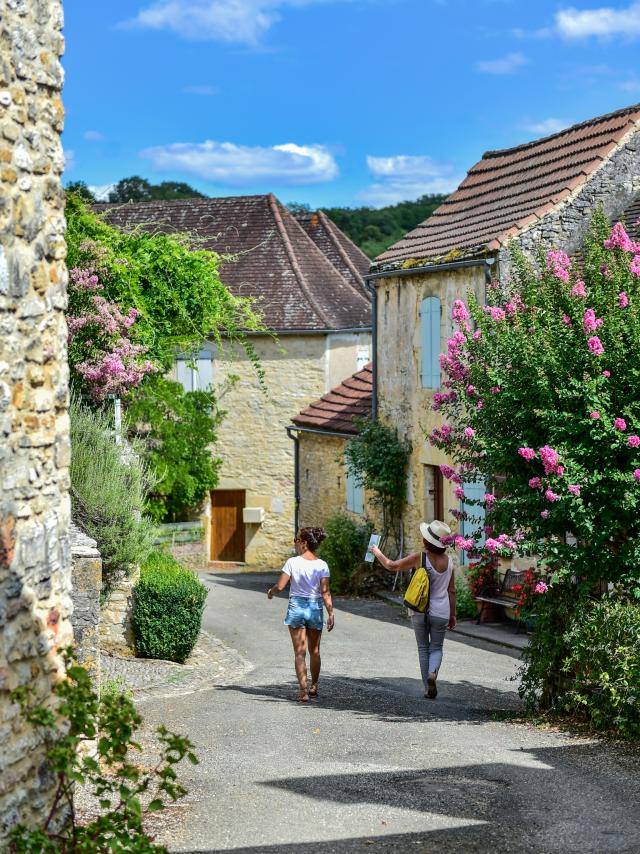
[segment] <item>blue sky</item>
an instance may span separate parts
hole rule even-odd
[[[134,173],[154,181],[183,179],[210,196],[273,192],[284,202],[299,201],[318,206],[392,203],[428,192],[449,192],[487,149],[508,147],[640,100],[640,2],[520,0],[112,0],[106,3],[65,0],[66,70],[64,147],[68,157],[65,178],[102,186]]]

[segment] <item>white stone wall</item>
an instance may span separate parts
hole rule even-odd
[[[68,466],[69,462],[65,305],[66,285],[64,230],[64,199],[60,178],[64,163],[60,138],[64,114],[60,97],[63,76],[59,61],[63,49],[61,4],[57,0],[4,0],[0,9],[0,847],[8,830],[19,821],[34,827],[50,810],[54,781],[45,761],[44,749],[31,727],[24,724],[8,693],[19,685],[29,685],[36,703],[49,704],[52,685],[61,675],[60,649],[72,643],[70,581]]]

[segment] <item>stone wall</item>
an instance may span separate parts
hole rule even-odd
[[[73,608],[72,621],[74,637],[79,662],[85,665],[90,672],[95,684],[99,687],[100,669],[99,632],[100,616],[100,596],[102,584],[102,562],[96,542],[72,523],[70,527],[70,534],[72,565],[72,594]]]
[[[133,591],[140,577],[140,571],[138,567],[129,577],[122,579],[114,585],[107,600],[102,607],[100,617],[99,636],[100,646],[107,651],[129,654],[134,649],[134,642],[131,618],[133,603]]]
[[[30,685],[36,703],[50,703],[52,684],[61,676],[60,648],[72,644],[70,584],[68,465],[69,461],[65,308],[66,290],[63,196],[60,179],[64,159],[59,138],[64,118],[60,95],[63,77],[59,61],[63,49],[61,5],[55,0],[4,0],[0,17],[0,617],[0,849],[7,830],[18,822],[35,825],[50,809],[54,780],[46,765],[44,751],[31,728],[24,724],[7,692],[20,685]]]
[[[345,438],[299,432],[300,490],[299,526],[323,526],[330,517],[340,512],[360,523],[364,518],[346,510],[346,470],[342,460],[346,442]],[[371,510],[365,502],[365,511],[367,516],[371,517]]]
[[[484,300],[485,276],[483,265],[408,277],[383,279],[378,282],[378,383],[379,413],[383,420],[397,427],[401,438],[408,438],[412,443],[407,492],[408,499],[404,516],[405,551],[409,552],[421,548],[419,525],[425,518],[425,465],[438,465],[451,462],[444,453],[432,447],[424,436],[441,423],[441,416],[432,410],[434,389],[422,389],[420,378],[421,348],[420,335],[420,306],[423,299],[430,296],[439,296],[442,308],[440,337],[442,349],[446,349],[446,342],[453,331],[452,310],[455,299],[465,299],[472,290],[480,300]],[[460,502],[453,494],[454,485],[444,480],[444,520],[456,532],[459,524],[449,513],[449,508],[457,508]]]

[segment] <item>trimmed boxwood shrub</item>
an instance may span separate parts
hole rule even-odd
[[[162,659],[183,663],[193,650],[199,634],[207,590],[194,573],[186,569],[167,552],[153,551],[142,566],[140,579],[135,588],[132,618],[135,641],[136,653],[139,657]]]

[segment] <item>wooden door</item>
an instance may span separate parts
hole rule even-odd
[[[245,529],[243,521],[243,509],[245,505],[245,490],[216,490],[211,493],[212,512],[211,519],[211,560],[220,561],[245,562]]]

